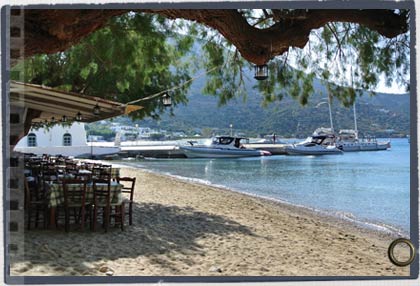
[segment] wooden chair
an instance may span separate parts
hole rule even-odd
[[[65,231],[67,232],[69,231],[70,217],[70,210],[74,210],[74,215],[75,221],[77,224],[80,220],[80,228],[83,232],[85,222],[86,212],[87,207],[90,211],[89,205],[86,201],[87,182],[82,180],[72,179],[63,179],[62,183],[64,195],[64,200],[65,222]],[[80,215],[79,216],[75,215],[77,210]]]
[[[101,168],[99,167],[92,167],[92,178],[95,179],[99,179],[100,177],[101,172]]]
[[[124,177],[117,177],[116,179],[118,183],[122,184],[123,185],[122,189],[122,193],[124,193],[128,194],[128,198],[125,198],[124,203],[129,205],[128,212],[124,213],[129,215],[129,225],[132,225],[133,207],[134,197],[134,193],[136,178]]]
[[[55,168],[55,164],[48,162],[44,162],[41,164],[41,168],[42,172],[53,171],[54,171],[56,167]]]
[[[66,165],[65,172],[65,174],[72,175],[75,177],[78,175],[78,169],[75,167],[71,165]]]
[[[66,169],[65,165],[59,164],[60,165],[56,165],[55,168],[55,169],[57,173],[58,174],[60,175],[65,174],[66,170]]]
[[[31,173],[31,178],[32,176],[35,180],[35,183],[39,185],[40,185],[42,170],[42,168],[40,164],[34,163],[29,163],[28,165],[28,169],[29,169]]]
[[[64,163],[64,164],[66,167],[67,168],[77,168],[77,162],[74,162],[76,161],[66,159]]]
[[[48,188],[47,187],[48,182],[57,181],[58,179],[58,174],[54,167],[44,166],[42,170],[40,183],[42,190],[43,188],[44,193],[46,193]]]
[[[43,188],[39,189],[35,182],[29,183],[26,177],[24,178],[25,198],[25,208],[27,215],[27,229],[30,230],[31,226],[32,220],[35,219],[35,227],[38,227],[39,218],[39,214],[42,213],[43,215],[43,224],[45,229],[47,227],[48,219],[48,205],[46,195],[43,191],[42,193]]]
[[[86,162],[81,162],[80,167],[80,169],[87,170],[88,170],[92,171],[93,165],[95,164]]]
[[[111,166],[102,166],[98,167],[94,167],[92,170],[92,176],[93,178],[107,180],[111,178]]]
[[[85,173],[81,172],[83,173],[78,172],[75,176],[76,179],[82,180],[86,182],[90,182],[92,179],[92,174],[90,173]]]
[[[124,216],[125,212],[124,205],[124,201],[120,204],[111,204],[111,182],[110,178],[108,179],[93,179],[93,192],[94,196],[93,209],[93,223],[92,227],[93,231],[96,231],[96,225],[98,214],[98,210],[102,208],[103,227],[104,225],[105,232],[107,232],[109,227],[111,214],[111,207],[115,207],[116,211],[114,216],[120,221],[121,230],[124,230]]]

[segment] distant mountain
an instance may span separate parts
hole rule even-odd
[[[290,97],[285,97],[282,101],[272,103],[266,108],[261,107],[262,97],[257,90],[252,88],[255,82],[251,75],[246,83],[247,97],[246,101],[240,98],[231,100],[228,104],[218,107],[218,97],[202,95],[201,91],[205,82],[205,77],[193,82],[188,95],[189,101],[186,106],[177,106],[174,111],[175,116],[163,115],[159,122],[149,119],[138,122],[140,126],[146,126],[174,131],[186,131],[191,134],[199,132],[208,134],[212,132],[221,134],[229,132],[229,125],[233,124],[235,132],[251,136],[274,133],[286,137],[305,137],[312,133],[315,129],[322,126],[329,127],[330,122],[327,103],[317,106],[320,102],[324,101],[327,94],[325,86],[318,80],[314,81],[314,92],[306,106],[302,106],[296,101]],[[357,100],[356,104],[358,128],[361,134],[374,135],[379,137],[402,136],[409,134],[410,126],[410,94],[387,94],[379,93],[374,96],[370,96],[366,94]],[[333,121],[335,130],[354,128],[353,112],[352,108],[344,108],[338,100],[333,100]]]

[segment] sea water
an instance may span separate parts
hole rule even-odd
[[[194,180],[204,183],[222,186],[241,192],[298,205],[334,215],[347,219],[396,231],[408,233],[410,225],[410,145],[406,139],[392,139],[392,149],[385,151],[361,152],[348,152],[341,155],[309,156],[276,156],[230,159],[150,159],[126,163],[132,166]]]

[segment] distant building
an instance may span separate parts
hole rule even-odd
[[[181,131],[179,132],[173,132],[172,135],[174,137],[186,137],[186,136],[185,132]]]
[[[18,142],[14,149],[15,151],[25,153],[59,155],[71,156],[94,157],[105,155],[118,153],[121,149],[119,147],[111,146],[107,147],[101,146],[91,146],[87,144],[86,132],[84,123],[74,122],[72,125],[64,126],[58,124],[48,128],[30,129],[27,135]],[[97,142],[100,140],[95,140],[93,141]],[[102,136],[95,136],[103,138]]]
[[[87,140],[89,142],[105,142],[104,137],[101,135],[88,135]]]
[[[71,146],[86,145],[86,132],[84,128],[84,124],[77,122],[69,126],[55,125],[48,129],[44,128],[34,129],[30,129],[27,136],[23,137],[16,146],[21,147],[56,146]]]

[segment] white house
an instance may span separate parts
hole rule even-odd
[[[47,130],[47,128],[31,129],[26,136],[19,141],[14,150],[18,152],[29,153],[40,155],[44,154],[69,156],[80,157],[95,157],[113,154],[120,152],[120,147],[91,146],[87,144],[84,123],[75,122],[69,126],[55,125]]]

